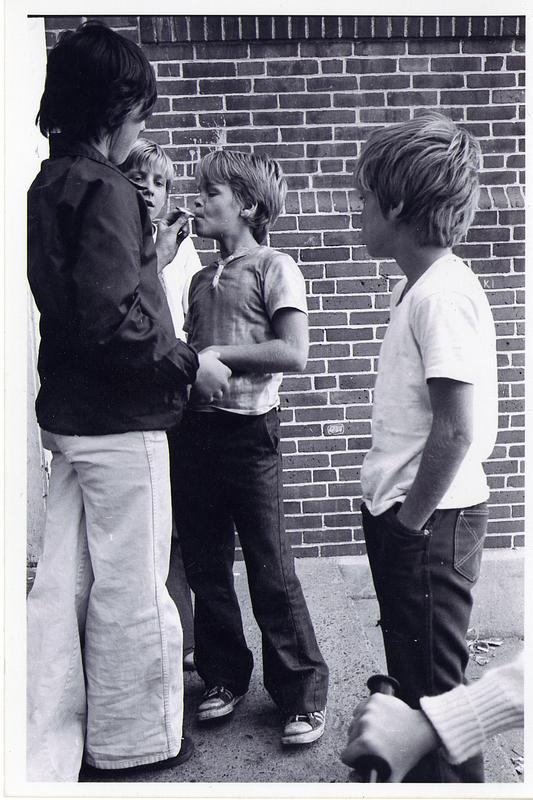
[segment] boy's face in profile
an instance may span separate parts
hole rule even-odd
[[[129,179],[133,181],[138,185],[143,187],[140,192],[144,199],[148,208],[151,220],[156,219],[164,209],[167,201],[167,196],[166,181],[165,177],[156,170],[154,171],[147,165],[143,165],[142,167],[130,169],[125,173]]]
[[[372,257],[389,258],[394,256],[392,245],[395,239],[396,228],[395,223],[383,215],[377,196],[373,192],[360,189],[360,194],[362,199],[361,232],[362,241]]]
[[[196,233],[200,236],[218,240],[223,236],[236,234],[247,224],[241,215],[242,203],[235,197],[231,188],[228,184],[205,183],[200,185],[198,195],[195,199],[195,225]]]

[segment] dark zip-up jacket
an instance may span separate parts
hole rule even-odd
[[[44,162],[28,193],[28,278],[40,315],[40,344],[38,364],[41,386],[36,403],[39,426],[54,433],[70,435],[98,435],[140,430],[166,430],[179,422],[186,395],[186,385],[194,381],[198,365],[197,354],[191,347],[175,338],[170,312],[157,273],[157,259],[148,209],[130,181],[104,156],[87,144],[70,144],[59,135],[51,137],[50,158]]]

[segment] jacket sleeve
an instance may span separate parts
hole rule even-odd
[[[193,382],[198,365],[197,353],[189,346],[175,337],[169,310],[157,275],[155,250],[150,233],[144,235],[137,198],[128,185],[100,180],[89,185],[79,206],[74,210],[76,235],[72,243],[72,273],[75,313],[73,320],[80,348],[93,368],[98,369],[99,364],[116,372],[118,377],[141,380],[152,379],[171,388]]]

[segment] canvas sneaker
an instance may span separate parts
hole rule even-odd
[[[215,686],[205,692],[202,700],[197,709],[197,717],[198,721],[205,721],[225,716],[232,713],[237,703],[242,699],[243,695],[236,695],[228,689],[222,686]]]
[[[326,708],[324,710],[293,715],[288,718],[285,723],[281,739],[281,743],[285,745],[291,745],[308,744],[314,742],[323,735],[325,728]]]

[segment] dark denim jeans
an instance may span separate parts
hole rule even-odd
[[[323,709],[326,704],[328,669],[319,650],[284,528],[282,473],[278,413],[273,410],[264,415],[247,416],[224,412],[186,412],[179,430],[169,436],[171,456],[173,503],[187,578],[195,595],[195,659],[198,672],[208,687],[222,684],[239,695],[247,691],[253,666],[253,656],[246,643],[233,578],[233,570],[236,527],[246,564],[252,608],[262,634],[264,685],[285,715]]]
[[[464,675],[468,660],[466,637],[472,606],[471,590],[479,575],[482,551],[488,517],[488,508],[484,503],[470,508],[435,511],[422,531],[407,529],[397,518],[397,506],[376,517],[372,516],[363,504],[362,509],[365,540],[381,615],[381,625],[389,674],[400,682],[400,697],[414,708],[419,707],[419,697],[440,694],[465,681]],[[403,781],[428,783],[447,782],[484,782],[482,755],[478,755],[459,765],[452,765],[437,751],[422,759]]]
[[[183,636],[183,657],[194,651],[193,607],[190,588],[186,577],[179,539],[174,529],[171,544],[171,549],[169,570],[166,587],[179,612]]]

